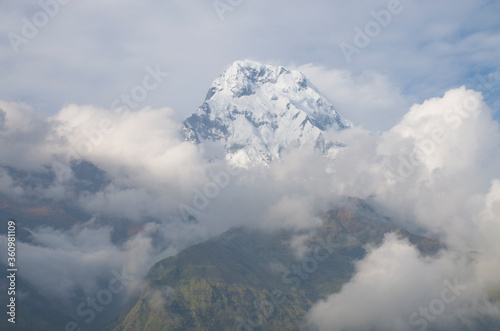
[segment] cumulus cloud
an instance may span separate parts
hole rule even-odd
[[[105,212],[110,214],[126,216],[137,219],[142,215],[153,217],[162,213],[166,215],[171,214],[179,200],[192,194],[192,188],[207,181],[205,170],[207,163],[202,157],[202,151],[196,146],[188,142],[184,142],[181,135],[181,125],[173,120],[174,112],[168,108],[155,109],[147,108],[137,112],[125,111],[119,113],[88,106],[69,105],[51,119],[56,133],[64,141],[60,155],[54,168],[64,179],[69,172],[68,163],[74,161],[88,161],[111,176],[112,182],[102,190],[93,194],[81,195],[78,202],[91,212]]]
[[[373,135],[368,132],[358,128],[339,133],[333,133],[332,138],[344,141],[349,147],[341,153],[333,166],[334,177],[342,179],[333,182],[338,193],[371,199],[391,209],[393,218],[410,222],[415,215],[422,224],[436,230],[441,226],[445,226],[452,214],[461,209],[464,201],[476,194],[485,194],[497,174],[495,170],[498,165],[499,134],[498,125],[491,117],[491,112],[482,100],[481,94],[462,87],[448,91],[443,97],[430,99],[419,105],[415,104],[395,127],[379,135]]]
[[[102,213],[137,219],[145,215],[152,217],[171,214],[180,200],[190,197],[194,188],[208,181],[205,170],[208,166],[203,149],[183,140],[181,133],[181,124],[174,120],[175,115],[172,109],[166,108],[155,109],[147,108],[137,112],[128,111],[116,112],[92,106],[68,105],[51,118],[41,118],[26,104],[2,102],[0,106],[2,117],[2,127],[0,131],[0,143],[4,146],[0,151],[0,165],[4,167],[2,171],[1,190],[16,196],[22,189],[25,194],[62,200],[71,198],[77,204],[90,213]],[[74,166],[83,162],[90,163],[105,173],[108,180],[98,192],[77,191],[76,186],[80,183],[73,170]],[[36,173],[38,177],[44,177],[46,181],[33,183],[33,177],[9,172],[4,169],[14,169]]]
[[[49,157],[44,146],[38,143],[45,140],[50,129],[45,119],[36,114],[33,108],[26,104],[22,103],[8,102],[0,100],[0,143],[3,147],[0,151],[0,156],[1,164],[25,170],[34,170],[41,171],[43,163],[48,163]]]
[[[344,285],[341,291],[316,304],[310,311],[308,317],[309,321],[320,330],[392,330],[459,329],[466,325],[475,329],[474,325],[468,324],[475,318],[490,314],[499,314],[500,310],[488,302],[486,293],[477,286],[469,270],[464,267],[464,261],[453,253],[447,252],[443,253],[437,258],[421,257],[415,247],[411,246],[407,240],[397,238],[396,234],[387,234],[383,243],[379,248],[369,247],[367,256],[356,265],[356,273],[348,284]]]
[[[498,307],[488,302],[488,294],[500,285],[497,275],[499,264],[493,257],[498,251],[497,235],[500,228],[498,207],[499,129],[480,93],[462,87],[446,92],[443,97],[432,98],[421,104],[415,104],[396,126],[380,135],[373,135],[359,128],[334,135],[343,139],[349,147],[341,153],[332,168],[337,181],[333,181],[337,192],[367,199],[400,225],[438,238],[451,247],[467,255],[474,252],[473,259],[459,261],[450,253],[443,253],[435,259],[419,257],[416,250],[403,241],[388,236],[381,248],[370,248],[367,257],[357,264],[357,272],[353,278],[340,292],[317,304],[309,315],[310,321],[322,330],[336,329],[340,330],[361,329],[394,330],[468,328],[480,328],[475,322],[485,316],[493,316],[498,319]],[[456,277],[466,284],[468,294],[462,296],[452,305],[446,305],[444,312],[438,316],[422,317],[421,306],[439,312],[441,303],[432,301],[441,294],[442,281]],[[417,304],[413,301],[422,296],[427,298]]]
[[[487,194],[480,198],[481,202],[482,210],[476,218],[477,233],[474,239],[475,246],[481,254],[481,258],[478,263],[478,281],[487,288],[494,288],[499,286],[499,281],[497,276],[500,271],[500,264],[496,258],[500,252],[500,245],[497,244],[497,239],[500,234],[500,225],[498,221],[500,213],[500,181],[497,179],[493,181],[491,188]]]
[[[201,163],[196,146],[182,141],[181,136],[181,125],[172,120],[174,110],[167,108],[154,109],[146,108],[137,112],[125,111],[119,114],[93,107],[71,105],[62,109],[53,119],[56,132],[67,140],[68,153],[76,151],[80,157],[95,164],[112,175],[120,173],[129,173],[129,183],[141,183],[145,185],[161,184],[176,179],[181,182],[197,176],[192,171],[194,166]]]

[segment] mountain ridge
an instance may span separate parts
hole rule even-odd
[[[312,85],[302,73],[279,66],[265,65],[251,60],[241,60],[233,63],[211,84],[203,103],[196,112],[184,121],[184,134],[186,139],[195,143],[210,141],[220,142],[225,147],[226,159],[240,166],[245,167],[268,163],[279,158],[284,150],[295,147],[300,148],[304,147],[320,150],[323,154],[334,157],[343,144],[340,142],[328,141],[323,133],[331,128],[338,131],[352,127],[350,122],[342,118],[336,110]]]
[[[125,307],[117,319],[106,330],[265,330],[303,330],[305,326],[303,318],[314,303],[340,290],[343,284],[347,283],[355,271],[354,262],[364,258],[366,245],[380,245],[387,233],[393,232],[414,244],[423,256],[437,254],[444,246],[439,241],[410,233],[390,223],[386,218],[372,210],[368,211],[362,201],[351,202],[351,207],[333,206],[322,214],[323,224],[314,230],[311,236],[306,235],[304,244],[309,250],[304,256],[297,256],[291,245],[293,239],[305,234],[288,230],[265,231],[261,229],[244,227],[232,228],[217,237],[187,248],[176,255],[157,262],[150,270],[145,278],[146,284],[144,291]],[[161,293],[163,300],[154,300]]]

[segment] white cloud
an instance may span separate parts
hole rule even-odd
[[[2,74],[0,99],[30,103],[0,101],[0,164],[50,176],[54,159],[66,166],[66,158],[80,157],[106,171],[112,183],[94,192],[75,193],[75,176],[46,185],[34,186],[0,167],[0,191],[11,196],[49,197],[75,204],[92,213],[139,220],[153,218],[163,221],[161,225],[149,223],[121,248],[109,242],[110,228],[76,228],[67,233],[60,230],[38,229],[35,234],[49,246],[45,248],[23,245],[23,275],[45,292],[64,297],[79,285],[88,294],[99,288],[97,280],[111,267],[135,273],[143,273],[153,261],[235,225],[250,224],[262,227],[304,229],[317,225],[316,213],[326,208],[333,197],[343,194],[366,198],[402,226],[436,235],[453,247],[479,252],[474,263],[458,270],[464,281],[475,279],[483,291],[499,286],[498,170],[500,165],[498,127],[483,102],[466,109],[466,99],[479,94],[462,88],[450,90],[443,97],[422,101],[470,81],[477,74],[494,77],[490,69],[499,67],[499,1],[402,1],[404,10],[348,64],[338,44],[353,41],[355,27],[362,27],[373,18],[369,12],[386,8],[388,1],[244,1],[220,21],[210,1],[145,1],[72,1],[15,55],[6,37],[0,41]],[[180,119],[192,113],[200,105],[211,82],[232,60],[250,58],[281,65],[294,64],[327,96],[344,116],[361,126],[335,135],[349,146],[332,166],[316,155],[293,152],[264,171],[245,171],[231,178],[229,183],[201,212],[198,224],[177,223],[179,202],[191,203],[196,193],[214,180],[209,171],[217,173],[227,166],[222,162],[209,166],[204,158],[205,151],[182,141],[178,135]],[[381,248],[371,250],[366,260],[359,263],[356,278],[339,294],[318,305],[311,314],[320,326],[340,312],[327,309],[339,306],[346,326],[373,322],[389,329],[396,323],[404,329],[414,306],[406,299],[418,294],[431,299],[440,292],[444,277],[453,277],[456,266],[449,255],[425,261],[406,242],[389,237]],[[142,82],[145,67],[158,65],[171,75],[138,106],[139,112],[112,113],[111,102]],[[4,34],[21,31],[23,16],[31,18],[40,5],[26,0],[6,3],[0,14],[0,31]],[[165,239],[165,251],[157,252],[150,236],[160,233]],[[468,286],[474,295],[460,297],[476,306],[480,291],[472,283]],[[431,146],[428,139],[435,145],[417,161],[410,160],[413,151]],[[498,105],[498,89],[486,98],[490,104]],[[447,140],[436,143],[436,130],[446,132]],[[108,130],[104,118],[110,119],[113,130]],[[359,305],[367,315],[355,315]],[[411,102],[420,102],[405,115]],[[341,306],[340,299],[354,304]],[[444,315],[438,320],[454,321]],[[375,136],[368,131],[385,131]],[[466,115],[460,121],[460,108]],[[153,296],[159,303],[164,296]]]
[[[357,263],[355,276],[339,292],[316,304],[308,314],[309,322],[323,330],[398,330],[453,329],[465,322],[473,322],[473,318],[492,313],[500,316],[500,310],[496,309],[486,300],[486,293],[476,286],[472,276],[460,260],[452,253],[444,253],[436,258],[422,258],[415,247],[411,246],[407,240],[398,239],[394,233],[385,236],[384,244],[377,248],[370,248],[366,257]],[[460,311],[464,309],[469,312],[465,315]],[[473,311],[466,307],[474,307]]]
[[[315,217],[315,213],[312,209],[313,204],[311,198],[311,197],[285,196],[275,204],[271,206],[267,215],[266,219],[278,228],[287,227],[299,229],[305,227],[309,227],[321,224],[321,220]],[[300,246],[300,240],[294,243]]]
[[[416,250],[403,242],[389,236],[380,248],[370,250],[366,258],[358,264],[357,275],[337,294],[333,295],[313,308],[310,314],[311,321],[322,329],[368,329],[372,326],[381,330],[410,330],[419,328],[409,323],[409,316],[421,307],[422,301],[415,305],[414,298],[427,297],[427,305],[441,292],[440,285],[444,279],[458,276],[461,281],[467,283],[469,294],[460,297],[457,307],[447,305],[445,312],[434,321],[425,320],[429,328],[446,329],[466,325],[474,329],[475,318],[480,319],[491,313],[498,318],[498,307],[488,304],[487,294],[500,285],[498,278],[499,264],[495,259],[499,252],[498,237],[500,225],[497,221],[500,211],[498,205],[498,177],[500,142],[498,123],[492,120],[490,111],[483,101],[480,93],[462,88],[448,90],[443,97],[432,98],[420,104],[415,104],[396,126],[376,137],[358,128],[334,136],[344,140],[349,147],[340,154],[333,166],[336,190],[340,194],[346,194],[368,199],[401,226],[439,237],[446,244],[467,254],[475,251],[473,259],[457,264],[453,256],[447,253],[433,259],[419,257]],[[420,314],[412,322],[423,324]]]
[[[307,64],[296,68],[300,71],[323,93],[332,101],[339,112],[346,118],[352,121],[355,125],[362,126],[373,131],[381,131],[386,130],[395,125],[406,111],[409,105],[409,101],[390,80],[387,76],[374,71],[365,71],[358,75],[353,75],[350,71],[343,69],[327,69],[323,67]]]
[[[55,177],[50,185],[31,186],[0,168],[0,190],[56,198],[76,205],[93,214],[136,220],[141,227],[137,235],[131,235],[120,248],[109,239],[112,223],[101,229],[95,224],[70,230],[36,229],[35,235],[49,247],[22,246],[29,256],[24,262],[25,277],[48,294],[55,286],[54,295],[64,297],[77,285],[89,292],[98,289],[98,281],[111,258],[113,267],[123,267],[130,272],[143,273],[156,260],[237,225],[250,225],[268,230],[285,228],[302,231],[290,244],[299,255],[304,253],[305,233],[320,224],[318,213],[327,209],[337,196],[348,195],[366,199],[403,227],[438,237],[451,247],[464,252],[476,251],[472,261],[456,263],[454,254],[444,254],[435,259],[422,258],[405,242],[389,236],[380,249],[371,249],[366,259],[358,263],[358,272],[340,293],[319,304],[311,313],[314,322],[321,326],[331,320],[327,310],[333,307],[345,317],[345,326],[355,326],[358,306],[368,311],[359,322],[362,327],[374,323],[381,328],[407,328],[409,315],[419,308],[409,299],[419,294],[425,296],[427,304],[440,292],[443,279],[457,277],[467,283],[472,295],[460,297],[481,312],[492,308],[480,302],[484,294],[500,285],[497,276],[500,269],[497,259],[499,248],[498,204],[499,130],[480,94],[464,88],[457,88],[412,107],[396,126],[378,135],[359,127],[337,133],[329,131],[331,138],[345,142],[347,146],[332,163],[318,154],[301,150],[292,150],[266,168],[247,169],[228,176],[227,184],[218,184],[220,172],[228,172],[227,164],[222,159],[211,164],[206,159],[206,154],[222,152],[215,146],[195,146],[182,140],[178,123],[171,108],[145,108],[137,112],[127,111],[119,113],[93,106],[68,105],[49,119],[38,118],[27,105],[1,103],[4,112],[2,144],[9,147],[3,150],[2,166],[25,164],[27,169],[46,171],[52,160],[65,164],[67,155],[90,162],[106,172],[109,182],[95,192],[75,192],[76,178],[69,176],[62,183]],[[218,192],[206,199],[207,203],[196,216],[199,223],[183,223],[179,214],[179,202],[191,204],[198,194],[214,183],[220,186]],[[37,276],[48,264],[60,272],[56,278]],[[453,317],[444,314],[439,318],[443,323],[456,322]],[[377,90],[376,82],[368,80],[367,89]],[[375,299],[385,302],[370,312]],[[22,157],[12,154],[17,150],[26,150]],[[387,93],[387,101],[400,95]],[[154,236],[162,238],[160,245],[154,243]],[[376,294],[365,293],[372,286]],[[385,316],[385,320],[378,319],[375,313]],[[360,83],[348,75],[354,85]],[[391,283],[398,291],[391,292]]]
[[[70,105],[64,108],[53,118],[56,132],[67,140],[69,149],[77,152],[81,158],[94,164],[114,176],[126,172],[130,177],[126,179],[132,183],[142,183],[147,185],[162,184],[173,181],[185,182],[194,181],[197,176],[195,167],[202,163],[195,145],[182,141],[181,125],[172,120],[173,110],[166,108],[157,109],[145,108],[138,112],[126,111],[122,113],[114,113],[94,107]],[[158,182],[159,178],[165,181]]]
[[[0,143],[2,147],[0,150],[0,163],[2,164],[21,169],[43,171],[41,165],[49,160],[45,147],[39,143],[45,140],[49,131],[49,127],[44,119],[37,115],[32,107],[24,103],[7,102],[0,100],[0,124]]]

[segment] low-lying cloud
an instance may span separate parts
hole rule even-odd
[[[369,247],[367,256],[357,264],[357,271],[349,283],[343,286],[341,291],[316,304],[309,313],[308,318],[320,330],[435,330],[470,328],[479,329],[470,322],[487,315],[500,313],[499,309],[488,301],[487,295],[477,284],[463,257],[458,256],[452,252],[442,252],[440,256],[433,258],[420,256],[418,250],[405,239],[400,239],[394,234],[387,234],[383,244],[377,248]]]
[[[320,225],[318,217],[337,197],[346,195],[365,199],[401,226],[419,233],[437,237],[451,248],[436,257],[423,257],[406,241],[389,234],[381,246],[369,248],[366,258],[358,262],[356,273],[341,291],[316,304],[308,315],[309,323],[321,329],[354,329],[413,330],[422,317],[430,327],[465,326],[483,316],[498,316],[498,307],[488,300],[488,294],[500,285],[498,256],[500,249],[497,239],[500,233],[499,129],[480,93],[462,87],[448,91],[445,95],[412,106],[396,126],[377,135],[359,127],[327,134],[333,139],[347,145],[333,162],[312,151],[291,150],[267,167],[233,171],[223,158],[221,147],[214,145],[194,145],[183,140],[181,124],[176,121],[173,109],[166,108],[116,112],[91,106],[68,105],[51,118],[38,118],[28,105],[0,102],[0,192],[14,199],[32,197],[54,199],[78,208],[95,217],[91,222],[75,225],[69,230],[41,227],[31,230],[42,247],[23,243],[23,275],[42,292],[70,302],[99,289],[106,270],[113,268],[142,277],[153,263],[188,246],[238,225],[248,225],[268,229],[293,229],[299,232]],[[431,321],[420,313],[420,307],[441,311],[441,303],[432,303],[446,287],[445,280],[456,280],[466,288]],[[81,182],[73,166],[83,162],[94,165],[106,177],[95,190],[79,189]],[[117,219],[137,223],[136,231],[125,236],[119,244],[111,240]],[[296,254],[302,255],[301,236],[289,242]],[[12,172],[13,168],[40,175],[38,180]],[[398,96],[391,105],[398,107],[406,101]],[[180,206],[194,215],[186,220]],[[155,294],[152,299],[162,302],[164,296]]]

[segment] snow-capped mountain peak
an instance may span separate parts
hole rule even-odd
[[[332,128],[340,130],[350,127],[350,122],[341,118],[332,105],[313,88],[302,73],[279,66],[265,65],[251,60],[241,60],[233,63],[213,82],[201,107],[184,122],[186,139],[199,143],[205,141],[217,141],[224,144],[227,158],[237,164],[245,167],[269,162],[280,157],[281,153],[289,146],[317,148],[330,155],[339,147],[338,143],[325,141],[323,131]]]

